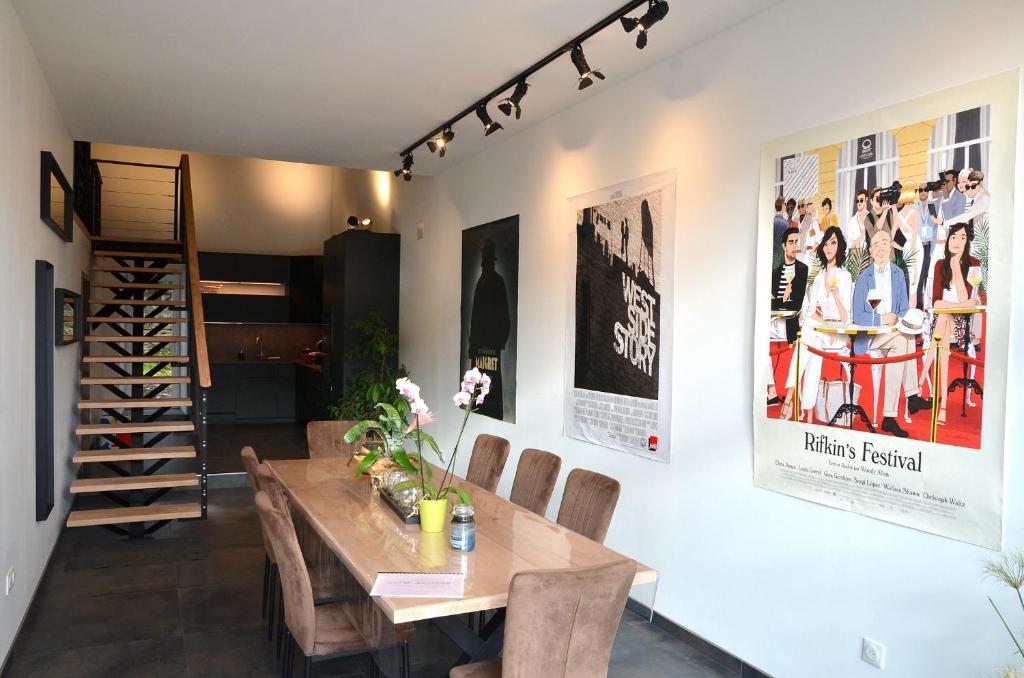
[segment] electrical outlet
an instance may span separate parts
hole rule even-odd
[[[863,636],[862,643],[862,660],[880,669],[884,669],[885,657],[885,647],[882,643]]]
[[[12,565],[5,576],[5,595],[9,596],[14,588],[15,580],[15,571]]]

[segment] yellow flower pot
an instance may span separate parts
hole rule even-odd
[[[448,500],[446,499],[432,500],[421,499],[419,506],[420,524],[422,532],[431,533],[438,533],[443,532],[448,511]]]

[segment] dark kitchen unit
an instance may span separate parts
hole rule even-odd
[[[399,326],[400,235],[350,230],[333,237],[325,242],[323,266],[323,310],[329,339],[328,358],[325,363],[331,402],[335,402],[344,396],[344,390],[360,366],[359,361],[351,356],[351,350],[360,337],[354,326],[355,321],[367,319],[371,313],[377,313],[391,332],[398,334]]]

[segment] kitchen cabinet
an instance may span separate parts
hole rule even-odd
[[[322,323],[322,256],[286,256],[199,252],[200,278],[205,281],[279,283],[287,286],[287,296],[268,296],[225,294],[202,294],[205,319],[211,322],[287,323]]]
[[[234,364],[213,364],[212,369],[213,384],[209,396],[209,417],[211,421],[295,421],[295,387],[296,369],[303,369],[291,363],[283,363],[270,361],[258,362],[253,361]]]

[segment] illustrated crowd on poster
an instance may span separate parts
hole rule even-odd
[[[766,388],[768,416],[796,422],[852,427],[858,431],[979,448],[981,435],[989,239],[988,143],[989,106],[984,106],[777,160],[771,277],[770,357]]]

